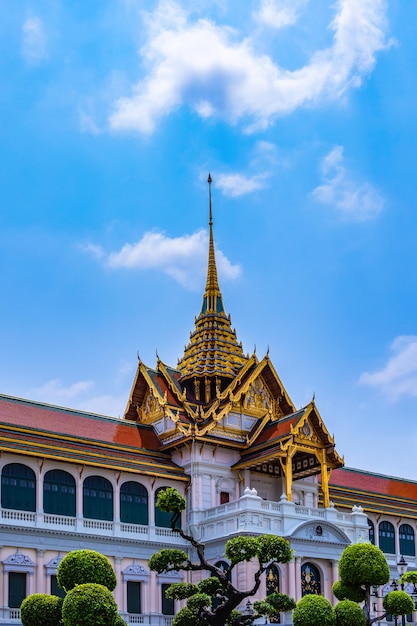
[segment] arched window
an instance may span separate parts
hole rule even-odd
[[[35,474],[32,469],[25,465],[18,463],[12,463],[5,466],[2,471],[1,500],[1,505],[3,508],[30,511],[36,512],[36,481]]]
[[[76,499],[75,480],[72,475],[65,471],[58,469],[48,471],[45,475],[43,486],[43,505],[45,513],[75,517],[76,513]]]
[[[373,522],[369,519],[368,518],[369,536],[369,540],[374,546],[375,544],[375,530]]]
[[[172,515],[171,513],[167,513],[159,509],[156,505],[157,498],[160,491],[168,487],[159,487],[155,492],[155,526],[171,528],[171,521]],[[179,518],[177,525],[179,529],[181,526],[181,521]]]
[[[399,536],[400,552],[402,555],[415,556],[415,541],[414,530],[410,525],[406,524],[402,524],[399,528]]]
[[[120,490],[120,518],[121,522],[135,524],[148,525],[148,493],[146,488],[141,484],[134,481],[129,481],[122,484]]]
[[[395,532],[394,527],[389,521],[384,521],[379,524],[379,547],[384,553],[395,554]]]
[[[301,575],[302,595],[313,594],[321,594],[321,580],[319,571],[316,566],[311,563],[304,563],[301,568]]]
[[[279,572],[278,568],[274,565],[270,565],[266,570],[266,594],[267,596],[274,593],[279,593],[280,587]],[[270,623],[280,623],[280,615],[270,616],[269,619]]]
[[[83,514],[85,518],[113,521],[113,491],[111,483],[103,477],[97,476],[91,476],[84,479],[83,492]]]

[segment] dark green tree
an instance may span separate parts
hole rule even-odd
[[[396,590],[391,592],[386,596],[384,597],[383,604],[384,609],[390,614],[395,615],[393,616],[405,615],[414,611],[414,603],[412,599],[409,594],[402,590]]]
[[[124,620],[119,616],[117,607],[111,592],[116,587],[116,576],[110,562],[103,554],[90,550],[75,550],[66,555],[59,564],[57,575],[59,585],[67,592],[66,597],[62,599],[52,595],[44,594],[33,594],[25,599],[21,606],[22,626],[126,626]]]
[[[63,626],[116,626],[118,617],[118,611],[116,603],[111,592],[108,588],[101,584],[89,583],[77,585],[67,593],[64,599],[62,610]]]
[[[357,602],[346,599],[341,601],[334,607],[336,622],[336,626],[366,626],[366,621],[364,613],[362,609]]]
[[[355,626],[360,626],[361,623],[370,626],[374,623],[385,618],[388,613],[396,615],[405,615],[413,610],[413,605],[410,596],[404,592],[390,592],[384,599],[384,608],[387,612],[371,617],[370,607],[371,603],[371,588],[383,585],[389,581],[390,575],[389,568],[383,553],[379,548],[369,543],[356,543],[347,547],[342,554],[339,564],[339,572],[340,580],[333,584],[333,594],[341,601],[347,600],[363,603],[363,611],[365,622],[355,622]],[[336,613],[338,605],[336,605]]]
[[[281,537],[270,535],[261,535],[257,537],[240,536],[227,541],[224,554],[230,563],[230,569],[226,572],[212,564],[205,558],[205,545],[183,531],[178,524],[182,512],[186,506],[186,499],[174,488],[167,488],[159,492],[156,504],[161,510],[171,514],[171,529],[189,543],[196,553],[196,562],[191,561],[187,552],[179,549],[164,549],[154,554],[149,561],[150,569],[159,573],[175,571],[199,571],[208,572],[209,577],[196,584],[186,583],[177,583],[170,586],[166,593],[168,597],[179,600],[187,599],[187,604],[177,614],[173,621],[173,626],[249,626],[254,619],[262,615],[275,615],[282,611],[292,610],[295,605],[293,600],[283,594],[272,594],[261,602],[254,602],[254,615],[246,615],[237,610],[244,600],[254,596],[259,589],[262,575],[272,563],[288,563],[293,555],[289,542]],[[252,587],[247,590],[239,590],[231,583],[231,572],[240,562],[257,560],[258,567],[255,573]]]
[[[23,626],[60,626],[62,617],[62,607],[63,599],[56,596],[47,594],[35,593],[24,599],[21,605],[20,611],[20,615]]]
[[[84,549],[70,552],[63,558],[59,564],[57,572],[57,578],[59,586],[67,592],[74,588],[77,585],[88,583],[94,583],[103,585],[111,591],[116,587],[117,582],[115,573],[109,560],[102,554],[92,550]]]
[[[327,599],[320,595],[313,594],[306,595],[300,600],[297,603],[293,613],[293,622],[294,626],[335,626],[335,612],[331,604]]]

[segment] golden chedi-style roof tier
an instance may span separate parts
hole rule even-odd
[[[231,328],[230,316],[226,315],[218,282],[214,248],[211,190],[211,175],[208,179],[209,189],[209,245],[208,268],[206,285],[201,312],[196,320],[195,329],[190,335],[190,342],[185,348],[184,355],[178,362],[177,368],[181,375],[181,383],[193,378],[210,377],[216,377],[232,379],[247,361],[247,357],[244,356],[241,343],[238,343],[235,330]]]

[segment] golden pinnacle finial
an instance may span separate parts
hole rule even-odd
[[[243,354],[242,345],[237,343],[236,332],[232,331],[230,316],[226,315],[218,282],[214,247],[211,186],[212,178],[209,172],[207,180],[209,188],[209,235],[207,280],[200,313],[195,322],[196,328],[190,335],[190,342],[184,349],[184,356],[178,361],[178,369],[182,374],[181,379],[188,382],[190,391],[198,402],[205,400],[206,404],[213,399],[221,388],[223,378],[230,379],[246,363],[247,359]]]

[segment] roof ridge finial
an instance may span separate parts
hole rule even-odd
[[[212,195],[211,190],[212,178],[210,172],[207,180],[209,188],[209,243],[208,268],[206,286],[203,302],[203,313],[224,313],[222,298],[218,282],[214,248],[213,225],[212,202]]]

